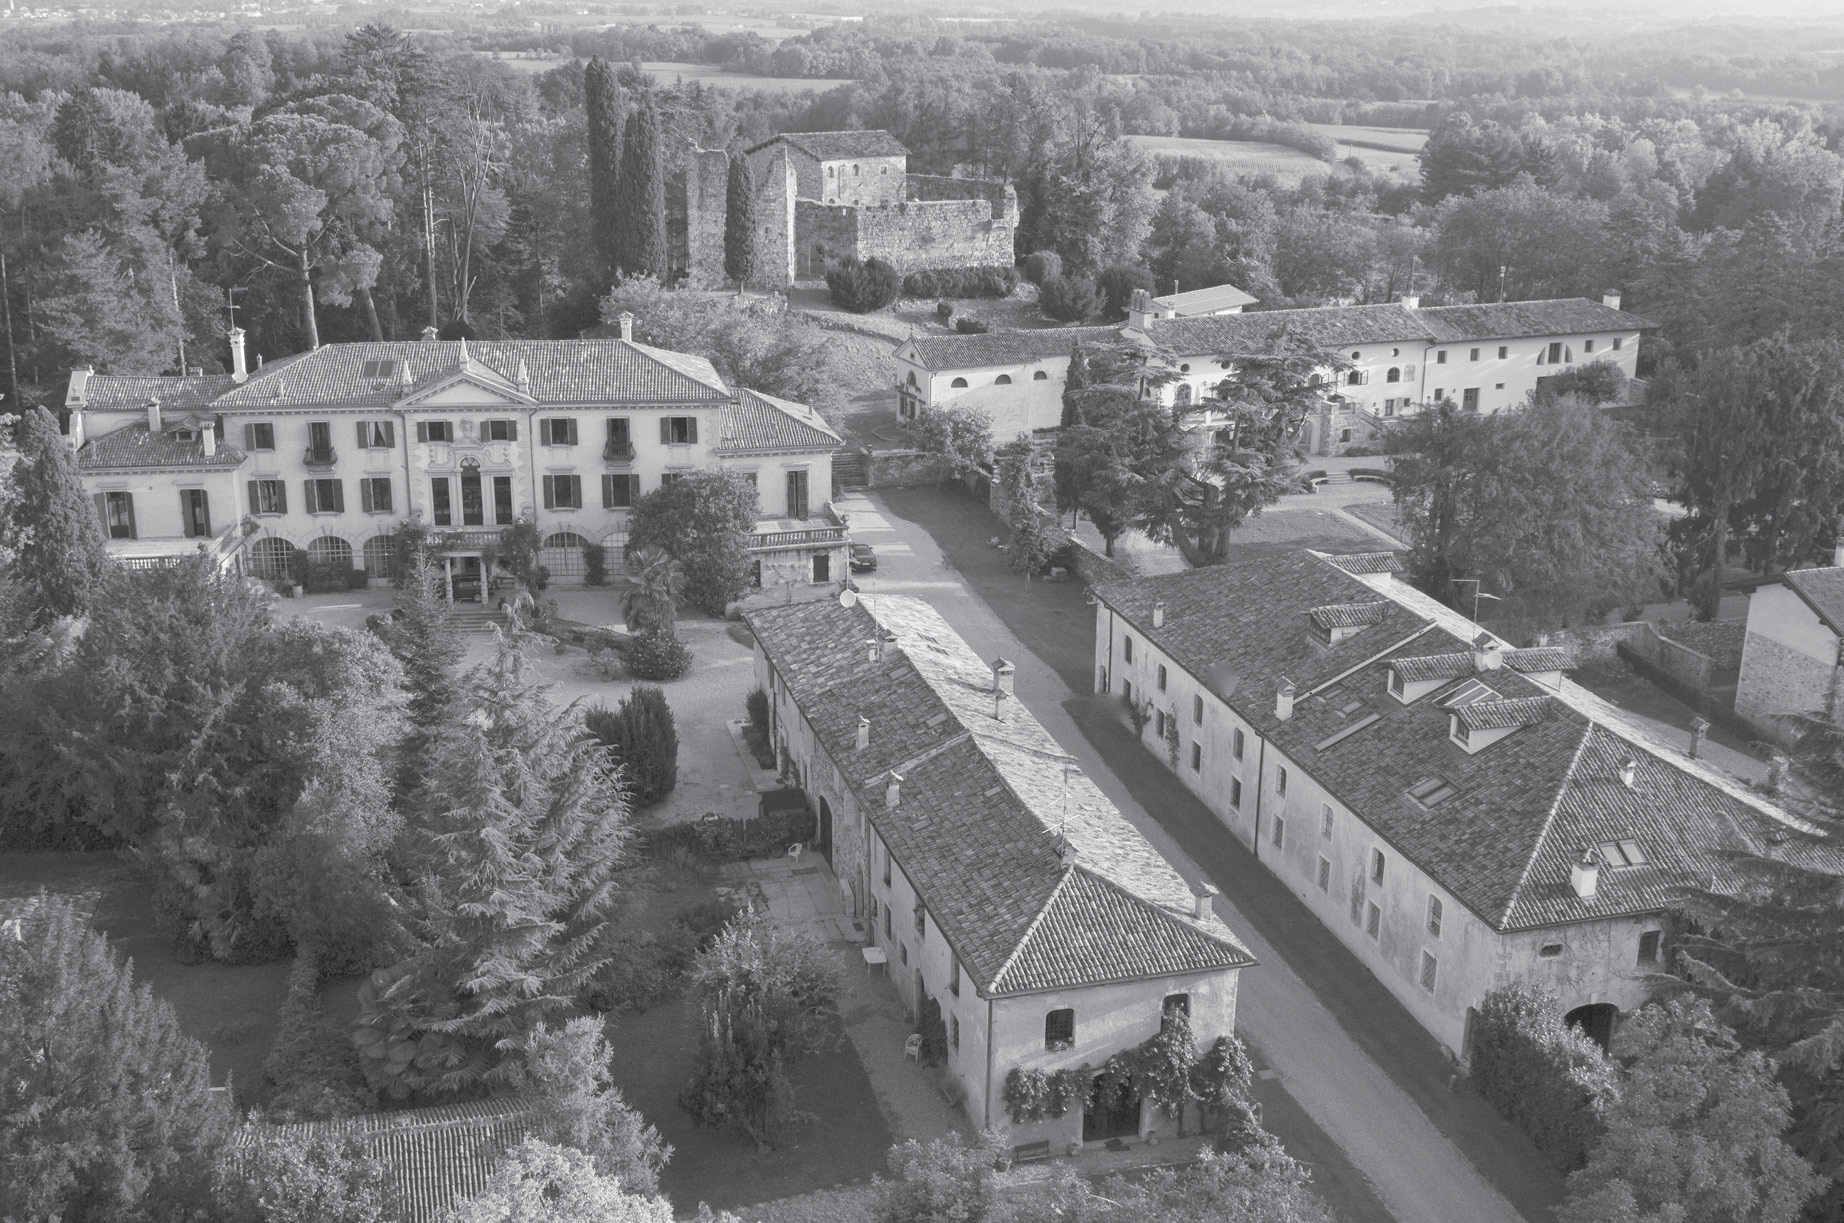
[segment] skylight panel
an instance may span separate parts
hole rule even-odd
[[[1435,774],[1422,779],[1409,788],[1406,793],[1424,806],[1433,807],[1458,793],[1457,787],[1443,777]]]
[[[393,377],[397,374],[400,364],[398,360],[393,358],[385,359],[369,359],[362,363],[360,374],[361,378],[370,379],[385,379]]]
[[[1498,694],[1478,680],[1469,678],[1465,680],[1436,701],[1439,706],[1451,709],[1484,701],[1493,701],[1502,699]]]
[[[1622,839],[1602,843],[1597,847],[1602,861],[1611,868],[1619,869],[1647,865],[1647,860],[1636,840]]]

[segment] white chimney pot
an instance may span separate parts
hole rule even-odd
[[[232,376],[237,383],[247,380],[248,374],[245,344],[246,333],[240,327],[233,327],[227,332],[232,362]]]
[[[631,312],[623,311],[618,317],[621,340],[631,342],[633,339],[633,327],[636,318]]]
[[[1276,702],[1275,715],[1278,720],[1284,721],[1291,720],[1296,693],[1296,687],[1289,681],[1283,680],[1276,693]]]
[[[1584,851],[1581,857],[1571,868],[1570,885],[1578,897],[1585,901],[1594,900],[1598,890],[1598,875],[1600,867],[1600,861],[1597,851],[1591,848]]]
[[[161,404],[157,397],[150,397],[146,405],[147,424],[150,434],[156,434],[162,431],[162,421]]]
[[[861,715],[857,726],[856,737],[856,749],[863,750],[869,747],[871,724],[868,718]]]
[[[896,808],[900,802],[901,785],[903,780],[902,776],[892,771],[889,775],[886,786],[885,797],[885,808]]]
[[[1165,623],[1166,605],[1163,601],[1156,601],[1152,608],[1152,627],[1161,629]]]
[[[1416,294],[1403,294],[1400,299],[1400,303],[1405,309],[1412,310],[1418,309],[1420,304],[1420,296]]]
[[[1833,562],[1833,567],[1837,567],[1844,568],[1844,533],[1841,533],[1838,541],[1834,547]]]
[[[1628,788],[1633,788],[1635,784],[1638,765],[1636,759],[1629,757],[1619,765],[1619,777],[1622,785]]]
[[[1617,291],[1608,291],[1603,294],[1602,299],[1602,304],[1609,309],[1618,310],[1621,308],[1622,295]]]
[[[1205,920],[1213,914],[1213,902],[1219,894],[1219,889],[1208,883],[1200,884],[1198,891],[1194,895],[1193,917],[1199,920]]]
[[[201,428],[201,438],[202,452],[205,457],[214,457],[217,447],[217,427],[215,421],[204,421]]]
[[[991,665],[992,677],[992,691],[1010,695],[1015,693],[1015,665],[1001,657],[994,659]]]

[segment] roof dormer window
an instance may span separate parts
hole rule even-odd
[[[1647,860],[1641,848],[1635,840],[1623,839],[1600,843],[1598,850],[1601,860],[1607,867],[1618,870],[1647,865]]]

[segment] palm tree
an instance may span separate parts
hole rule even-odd
[[[681,563],[661,548],[642,548],[634,554],[633,561],[638,568],[623,596],[622,608],[626,625],[633,632],[658,632],[670,636],[674,635],[674,620],[677,607],[682,602],[685,577]]]

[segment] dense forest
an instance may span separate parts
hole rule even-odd
[[[1824,97],[1844,94],[1844,69],[1819,32],[1656,31],[1633,44],[1401,22],[1295,24],[1070,19],[1061,25],[884,19],[834,23],[772,45],[757,35],[625,25],[596,29],[468,22],[408,35],[386,24],[295,29],[72,25],[12,31],[0,58],[0,252],[10,403],[54,400],[70,366],[141,372],[221,367],[231,304],[254,353],[274,359],[315,341],[413,337],[430,324],[451,334],[566,336],[589,325],[614,272],[595,242],[584,75],[588,56],[612,62],[621,106],[654,114],[663,175],[694,146],[738,148],[778,131],[888,127],[912,149],[914,169],[1000,176],[1017,183],[1024,212],[1018,254],[1052,248],[1078,274],[1131,263],[1186,287],[1232,280],[1273,306],[1381,300],[1412,285],[1428,300],[1514,299],[1624,289],[1627,303],[1664,324],[1647,361],[1791,329],[1824,329],[1843,314],[1844,107],[1717,92],[1732,87]],[[1147,158],[1126,136],[1266,139],[1310,151],[1325,167],[1297,183],[1237,174],[1223,163]],[[1342,161],[1311,121],[1431,128],[1418,180]],[[646,75],[640,61],[704,63],[779,77],[852,77],[822,92],[762,92]],[[533,50],[576,56],[537,74],[494,56]]]

